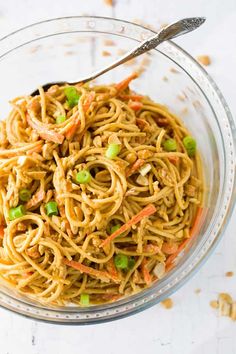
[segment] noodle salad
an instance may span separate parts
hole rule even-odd
[[[130,82],[138,76],[134,74],[117,84],[99,86],[79,85],[51,86],[45,93],[41,87],[38,95],[17,97],[11,101],[12,109],[7,119],[0,122],[0,279],[5,285],[41,303],[64,306],[70,303],[86,306],[114,301],[141,291],[160,279],[174,266],[175,259],[196,232],[201,216],[204,186],[201,163],[196,142],[180,120],[164,106],[132,91],[129,86]]]

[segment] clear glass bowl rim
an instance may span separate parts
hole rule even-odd
[[[233,178],[231,196],[228,202],[228,206],[218,231],[214,238],[205,251],[195,262],[189,265],[184,273],[179,280],[176,280],[179,269],[174,269],[163,281],[159,282],[151,288],[143,291],[138,294],[107,305],[93,306],[89,308],[81,308],[77,307],[62,309],[41,307],[20,299],[16,299],[10,295],[0,292],[0,306],[25,317],[32,318],[41,321],[57,324],[77,325],[82,324],[91,324],[109,321],[129,316],[152,306],[169,296],[179,288],[198,271],[200,267],[208,258],[212,253],[223,235],[232,214],[234,208],[235,202],[236,182],[235,173],[233,173]],[[234,121],[228,106],[221,92],[215,82],[202,66],[189,54],[179,46],[171,41],[167,43],[188,59],[201,73],[208,82],[221,104],[227,119],[232,136],[233,149],[234,153],[234,163],[235,161],[236,139],[236,130]],[[150,33],[151,36],[155,32],[141,25],[124,20],[109,17],[93,16],[66,16],[39,21],[21,28],[8,34],[0,39],[0,46],[4,41],[25,30],[48,23],[64,20],[83,19],[90,21],[101,21],[115,22],[129,26],[134,26]],[[159,297],[155,296],[155,292],[161,283],[164,285],[168,282],[167,288]],[[22,45],[19,45],[0,55],[1,58]],[[32,40],[24,42],[23,45],[36,41],[45,36],[41,36]],[[100,33],[95,29],[88,29],[88,32]],[[207,97],[203,91],[203,94],[208,101]],[[188,72],[186,73],[194,80]],[[213,106],[211,111],[215,112]],[[78,28],[78,33],[81,32]],[[68,33],[66,31],[61,33]]]

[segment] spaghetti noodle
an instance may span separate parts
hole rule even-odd
[[[62,86],[52,85],[46,93],[39,87],[39,95],[17,97],[11,103],[13,107],[9,117],[0,124],[0,278],[4,284],[37,301],[48,304],[64,306],[70,302],[84,306],[117,300],[121,297],[137,293],[164,276],[176,255],[190,237],[196,216],[201,208],[203,196],[203,183],[201,165],[195,142],[180,120],[165,107],[144,96],[135,93],[128,87],[135,74],[118,84],[89,87],[88,85]]]

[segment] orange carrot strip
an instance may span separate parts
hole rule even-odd
[[[76,132],[76,131],[79,127],[81,123],[79,118],[77,117],[73,124],[70,127],[70,128],[66,131],[65,136],[68,140],[72,138]]]
[[[129,107],[135,111],[136,111],[140,110],[143,106],[143,103],[141,102],[134,101],[130,101],[128,104]]]
[[[98,278],[102,280],[106,280],[111,279],[117,282],[117,279],[114,279],[108,272],[104,271],[100,271],[90,267],[86,266],[81,263],[74,261],[69,261],[68,259],[64,259],[64,263],[69,266],[80,271],[81,273],[85,273]]]
[[[122,297],[121,293],[120,295],[118,294],[103,294],[102,297],[104,300],[111,301],[111,302],[116,301]]]
[[[42,148],[42,145],[37,145],[37,146],[31,149],[26,152],[26,155],[31,155],[33,153],[37,153],[41,152]]]
[[[151,283],[152,279],[152,278],[146,266],[147,260],[146,262],[146,258],[144,258],[141,264],[141,269],[145,283],[148,285]]]
[[[31,199],[27,202],[26,207],[26,209],[29,209],[35,206],[40,202],[42,202],[45,196],[45,192],[44,190],[40,190],[34,194]]]
[[[179,157],[177,156],[169,156],[168,158],[171,163],[176,164],[179,162]]]
[[[1,225],[0,228],[0,238],[3,239],[4,237],[4,226]]]
[[[64,137],[63,135],[49,129],[48,125],[42,123],[38,121],[38,122],[32,120],[28,114],[27,115],[27,121],[29,125],[30,125],[32,129],[36,130],[36,131],[40,136],[42,138],[45,140],[51,141],[55,143],[62,144]]]
[[[132,74],[125,79],[123,80],[119,83],[115,85],[116,89],[119,91],[121,91],[127,88],[129,84],[132,80],[137,78],[138,76],[138,74],[136,73],[134,73]]]
[[[24,278],[27,278],[31,276],[32,274],[33,276],[33,272],[26,272],[22,274],[23,279]]]
[[[198,228],[201,217],[202,216],[203,208],[199,207],[197,211],[195,219],[192,227],[190,233],[190,237],[182,242],[175,253],[169,256],[166,262],[166,270],[169,270],[173,268],[174,267],[169,268],[174,264],[172,264],[174,260],[178,255],[186,246],[189,242],[190,240],[195,234]]]
[[[190,231],[190,237],[192,237],[196,232],[199,226],[200,220],[202,216],[203,210],[202,206],[201,208],[200,206],[197,211],[195,219],[192,227]]]
[[[153,204],[149,204],[142,210],[137,214],[131,218],[128,222],[122,225],[119,229],[114,232],[101,243],[100,247],[103,247],[109,243],[118,236],[122,234],[124,232],[128,230],[131,226],[136,224],[141,221],[144,217],[147,217],[155,213],[156,211],[156,209],[154,205]]]
[[[145,160],[141,159],[139,159],[135,161],[132,166],[127,169],[126,173],[126,177],[128,177],[135,173],[137,170],[145,164]]]
[[[87,96],[87,98],[83,105],[83,108],[84,112],[88,112],[87,111],[89,108],[91,104],[95,97],[95,92],[91,91],[93,92],[90,92]]]
[[[111,258],[107,263],[107,268],[108,272],[113,278],[114,280],[116,277],[117,281],[120,281],[120,277],[118,272],[116,268],[113,260]]]

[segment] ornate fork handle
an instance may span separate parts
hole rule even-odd
[[[205,22],[205,17],[195,17],[193,18],[189,18],[183,19],[168,26],[162,29],[156,34],[150,38],[142,42],[135,48],[111,64],[107,67],[94,73],[92,76],[80,81],[86,82],[96,78],[101,75],[122,64],[150,50],[155,48],[164,41],[172,39],[189,32],[193,31]]]

